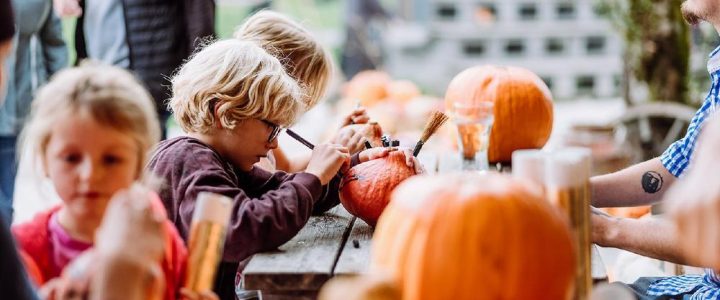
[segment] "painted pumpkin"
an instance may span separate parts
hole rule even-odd
[[[453,108],[457,103],[463,105],[470,105],[483,101],[494,101],[494,122],[490,135],[490,141],[488,151],[489,162],[510,162],[512,151],[520,149],[538,149],[543,147],[549,138],[552,130],[553,118],[553,110],[552,97],[549,89],[539,77],[526,69],[515,67],[479,66],[465,70],[454,77],[447,89],[445,97],[446,110],[452,115]]]
[[[404,153],[399,151],[395,151],[390,153],[387,157],[376,159],[357,165],[349,170],[344,176],[341,183],[340,196],[341,203],[347,211],[363,220],[370,225],[374,226],[390,200],[390,195],[394,188],[403,181],[415,174],[415,170],[406,165]]]
[[[574,252],[567,220],[543,197],[539,188],[527,182],[500,174],[483,175],[471,173],[458,173],[415,177],[404,182],[393,192],[391,201],[378,223],[373,238],[371,272],[389,274],[397,283],[404,300],[437,299],[478,300],[489,299],[567,299],[572,296],[574,277]]]
[[[372,106],[380,102],[387,97],[387,86],[391,81],[390,76],[383,71],[367,70],[356,74],[345,86],[343,92],[343,96],[347,98],[360,100],[360,103],[364,106]]]

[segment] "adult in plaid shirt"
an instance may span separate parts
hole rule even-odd
[[[712,81],[712,86],[704,102],[692,120],[685,137],[672,144],[661,156],[612,174],[591,178],[592,204],[597,207],[632,206],[646,205],[661,201],[667,190],[692,167],[691,162],[699,133],[708,117],[714,112],[720,98],[720,46],[710,54],[708,68]],[[642,255],[676,263],[698,265],[698,261],[691,258],[682,250],[683,242],[672,220],[661,217],[636,220],[611,217],[597,210],[593,210],[592,221],[593,233],[593,241],[602,246],[621,248]],[[720,281],[713,271],[708,271],[707,275],[681,276],[666,278],[641,278],[631,286],[640,299],[720,299]],[[709,22],[720,32],[720,0],[686,0],[682,5],[682,10],[686,20],[691,24],[697,24],[702,20]]]

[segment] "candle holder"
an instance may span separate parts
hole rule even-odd
[[[488,153],[488,149],[490,138],[490,133],[494,120],[494,103],[489,101],[483,101],[471,104],[459,103],[454,103],[451,117],[457,128],[458,136],[458,144],[462,160],[461,169],[473,171],[489,171]]]

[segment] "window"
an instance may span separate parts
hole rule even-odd
[[[545,76],[541,76],[541,80],[546,84],[548,88],[552,91],[553,85],[553,81],[552,77]]]
[[[451,20],[455,18],[457,11],[456,12],[456,7],[452,4],[439,4],[436,9],[436,14],[439,19],[446,20]]]
[[[556,38],[551,38],[546,40],[545,45],[546,54],[555,55],[564,53],[565,49],[565,46],[562,39]]]
[[[485,4],[478,4],[475,10],[474,17],[476,22],[482,24],[493,23],[497,18],[497,11],[495,5],[487,3]]]
[[[535,3],[528,3],[524,4],[521,4],[518,12],[521,20],[533,20],[537,19],[537,7]]]
[[[584,76],[579,76],[576,80],[576,93],[579,95],[594,95],[595,83],[595,78],[592,76],[586,75]]]
[[[505,50],[508,55],[513,55],[511,56],[519,55],[523,54],[525,50],[525,46],[523,41],[521,40],[511,40],[509,41],[508,41],[505,47]]]
[[[588,54],[600,54],[604,52],[605,51],[606,41],[605,37],[597,36],[593,37],[588,37],[586,41],[586,50]]]
[[[575,13],[576,13],[574,4],[570,2],[563,2],[558,4],[556,7],[556,12],[558,20],[559,19],[571,19],[575,18]]]
[[[471,56],[479,56],[485,54],[486,50],[486,43],[483,41],[468,41],[463,45],[463,49],[465,54]]]
[[[617,74],[613,76],[613,82],[615,90],[615,96],[618,96],[622,94],[623,90],[622,80],[623,76],[621,74]]]

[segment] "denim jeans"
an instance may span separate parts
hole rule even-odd
[[[14,187],[17,170],[17,164],[16,148],[17,136],[0,136],[0,211],[3,215],[3,220],[11,223],[13,211],[12,206],[14,191]]]

